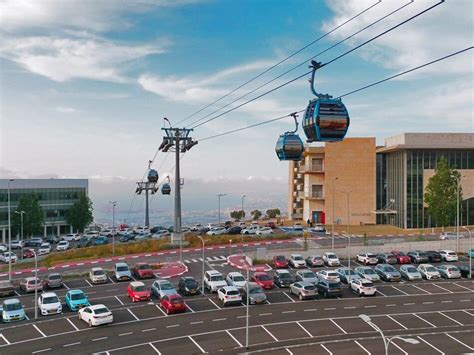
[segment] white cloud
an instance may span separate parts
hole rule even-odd
[[[79,111],[75,109],[76,108],[61,106],[56,107],[56,109],[58,112],[67,114],[74,113],[75,113]]]

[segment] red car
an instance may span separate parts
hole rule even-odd
[[[282,255],[278,255],[273,257],[273,264],[276,269],[281,268],[288,268],[288,261],[286,257]]]
[[[402,264],[407,264],[411,263],[411,259],[408,255],[403,252],[399,251],[391,251],[391,254],[395,255],[397,260],[397,263]]]
[[[29,249],[24,249],[23,254],[23,258],[34,258],[34,254],[33,250]]]
[[[168,314],[184,312],[186,311],[186,305],[183,298],[179,295],[177,294],[173,294],[171,295],[167,295],[163,296],[160,300],[160,307]]]
[[[266,272],[257,272],[252,276],[251,281],[252,281],[256,283],[261,287],[264,289],[272,289],[274,285],[273,281],[270,277]]]
[[[274,229],[276,228],[276,226],[274,222],[269,222],[264,226]]]
[[[127,289],[127,295],[131,298],[132,302],[146,301],[150,301],[151,297],[151,293],[147,288],[144,283],[139,281],[135,281],[130,283]]]
[[[137,263],[133,269],[133,273],[135,277],[142,279],[149,278],[153,278],[154,276],[153,270],[151,268],[148,263],[139,262],[141,263]]]

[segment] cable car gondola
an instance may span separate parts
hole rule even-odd
[[[314,79],[316,70],[321,67],[321,62],[312,61],[312,77],[310,81],[312,93],[317,97],[310,101],[304,115],[304,118],[302,123],[305,134],[309,143],[318,141],[323,142],[329,142],[342,141],[346,135],[350,122],[348,111],[340,98],[334,98],[330,95],[326,94],[317,93],[314,87]]]
[[[275,150],[278,157],[280,161],[285,160],[290,160],[297,161],[301,160],[304,148],[303,143],[298,134],[296,134],[298,127],[298,122],[296,116],[296,112],[290,115],[294,118],[296,127],[294,131],[290,131],[286,132],[279,136],[276,145]]]
[[[154,169],[150,169],[148,173],[148,178],[147,176],[148,182],[152,183],[156,183],[158,181],[159,175],[158,177],[158,172]]]
[[[171,187],[169,181],[170,183],[169,176],[168,178],[168,182],[164,183],[161,188],[161,191],[163,195],[170,195],[171,191]]]

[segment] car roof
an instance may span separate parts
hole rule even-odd
[[[99,308],[105,308],[109,309],[103,304],[95,304],[97,305],[93,305],[89,306],[90,309],[95,310]]]
[[[45,298],[46,297],[52,297],[56,296],[57,298],[57,294],[53,292],[44,292],[46,293],[42,293],[41,296],[41,297]]]
[[[135,282],[131,282],[130,285],[130,286],[135,287],[141,286],[145,286],[145,284],[143,282],[139,281],[133,281]]]
[[[282,270],[279,269],[275,270],[275,273],[278,274],[289,274],[291,273],[287,270]]]
[[[34,277],[26,277],[24,280],[28,281],[37,279]]]
[[[304,281],[299,281],[297,282],[304,286],[313,286],[315,285],[311,282],[303,280]]]
[[[208,273],[210,275],[222,275],[219,271],[215,270],[207,270],[206,273]]]
[[[19,299],[15,298],[10,298],[12,299],[7,299],[3,301],[3,304],[7,304],[5,305],[12,304],[21,303]]]
[[[115,267],[122,266],[127,266],[128,268],[128,264],[127,264],[123,262],[118,262],[120,263],[116,263],[115,266]]]
[[[230,272],[229,271],[228,276],[244,276],[239,272]]]
[[[82,290],[78,289],[74,289],[70,290],[66,293],[73,294],[79,294],[79,293],[83,294],[84,292]]]
[[[223,286],[222,288],[226,290],[227,291],[238,291],[238,289],[234,286]]]
[[[303,256],[300,254],[291,254],[291,257],[298,256]]]
[[[97,271],[102,270],[103,272],[103,268],[101,267],[94,267],[90,270],[93,271]]]
[[[259,272],[255,272],[254,275],[255,276],[268,275],[267,272],[261,271],[257,271]]]

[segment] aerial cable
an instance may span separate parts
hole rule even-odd
[[[324,50],[294,66],[275,77],[267,81],[221,107],[207,114],[199,119],[194,121],[189,125],[194,125],[199,122],[208,117],[209,117],[218,112],[253,93],[282,77],[300,67],[304,65],[309,61],[327,52],[343,43],[369,28],[380,22],[390,16],[406,7],[414,2],[414,0],[409,0],[411,1],[401,6],[384,16],[371,23],[366,26],[327,48]]]
[[[377,5],[381,3],[382,0],[378,0],[378,1],[345,21],[338,25],[334,28],[328,32],[317,38],[298,50],[266,69],[262,72],[255,76],[245,82],[214,101],[197,111],[187,116],[183,119],[177,123],[178,125],[220,101],[225,98],[229,96],[243,87],[259,78],[276,67],[282,64],[296,55],[300,53],[311,46],[332,33],[363,14],[371,9]]]
[[[471,46],[452,53],[418,66],[396,74],[383,79],[372,83],[338,96],[338,98],[342,98],[367,89],[382,83],[404,75],[431,65],[455,56],[468,51],[474,49],[474,46]],[[200,142],[220,137],[222,136],[252,128],[266,124],[281,120],[285,118],[291,117],[291,114],[287,115],[260,122],[259,123],[224,132],[203,138],[199,139]],[[298,113],[304,112],[307,109],[304,109],[297,112]]]
[[[396,25],[388,29],[355,47],[347,51],[333,59],[328,62],[321,64],[321,67],[325,66],[341,58],[357,49],[362,47],[376,39],[411,21],[421,15],[441,4],[446,0],[440,0],[440,2],[416,14]],[[225,115],[239,108],[252,102],[277,90],[313,72],[311,70],[274,88],[267,91],[257,96],[234,107],[204,121],[192,127],[194,129],[205,124]]]

